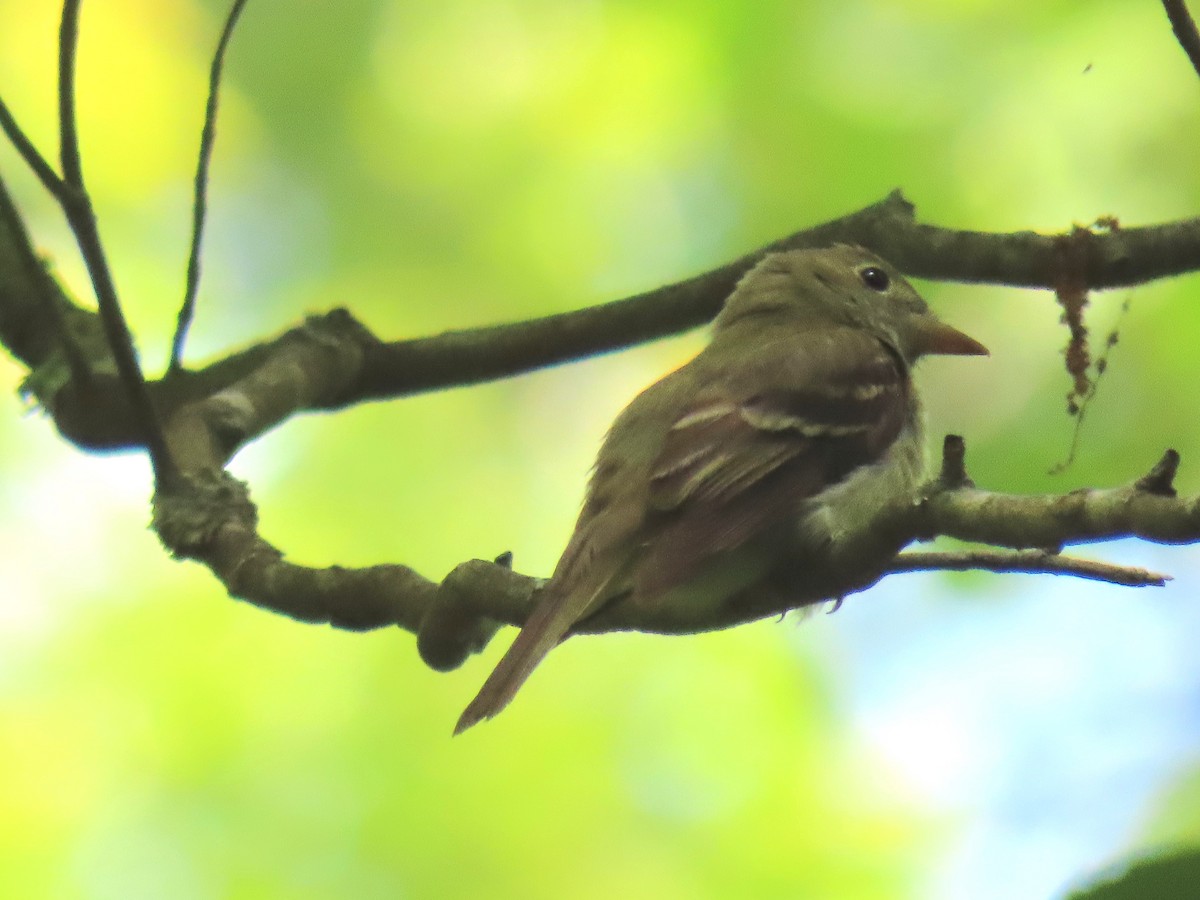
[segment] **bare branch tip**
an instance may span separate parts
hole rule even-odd
[[[1188,11],[1184,0],[1162,0],[1162,4],[1177,40],[1196,72],[1200,75],[1200,33],[1194,20]]]
[[[965,469],[965,442],[962,436],[949,434],[944,437],[943,445],[942,464],[939,480],[942,486],[948,489],[954,489],[974,486]]]
[[[883,206],[887,208],[892,212],[897,215],[910,220],[915,219],[916,208],[914,203],[907,199],[904,194],[902,188],[898,187],[891,191],[887,196],[883,202]]]
[[[1177,493],[1173,484],[1181,459],[1180,455],[1175,449],[1168,449],[1147,475],[1135,482],[1134,486],[1137,490],[1148,493],[1168,497],[1175,497]]]
[[[947,571],[983,570],[998,573],[1045,574],[1064,575],[1129,587],[1163,586],[1171,577],[1143,569],[1076,557],[1065,556],[1043,550],[1010,550],[977,549],[962,551],[916,551],[901,553],[894,558],[887,569],[888,573],[938,570]]]

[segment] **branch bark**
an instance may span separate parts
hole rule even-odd
[[[1172,27],[1173,33],[1198,75],[1200,75],[1200,31],[1188,11],[1184,0],[1162,0],[1162,4]]]
[[[146,386],[163,424],[164,439],[182,477],[156,494],[154,525],[171,553],[205,563],[233,596],[294,618],[356,630],[396,626],[417,634],[419,652],[434,669],[451,669],[482,647],[503,623],[521,624],[541,581],[512,571],[505,563],[469,560],[436,584],[403,565],[316,569],[294,565],[257,533],[256,512],[246,488],[223,471],[236,449],[302,411],[330,409],[512,375],[643,342],[701,324],[713,315],[742,274],[767,251],[851,241],[869,246],[912,274],[932,278],[1053,287],[1063,241],[1074,241],[1073,258],[1089,287],[1112,287],[1200,269],[1200,219],[1098,233],[1077,229],[1059,236],[965,232],[919,224],[910,205],[898,192],[856,213],[795,234],[697,277],[616,302],[541,319],[390,343],[375,337],[345,310],[336,310],[196,371],[176,370]],[[1200,498],[1177,499],[1169,487],[1175,464],[1168,458],[1148,476],[1122,489],[1024,497],[975,490],[966,475],[960,440],[947,442],[941,474],[919,498],[888,511],[872,532],[894,535],[897,546],[942,535],[1038,553],[1043,565],[1071,569],[1055,552],[1065,545],[1131,535],[1169,542],[1200,541]],[[61,363],[62,345],[44,300],[58,304],[82,346],[108,347],[96,315],[72,304],[38,261],[0,183],[0,340],[34,370],[34,388],[64,436],[87,449],[142,448],[146,430],[113,366],[93,365],[89,377],[37,378]],[[786,603],[770,602],[701,619],[616,604],[580,627],[587,631],[636,630],[687,634],[787,612]],[[861,589],[913,563],[902,558],[880,571],[856,572],[853,540],[841,550]],[[992,559],[997,571],[1013,563]]]
[[[176,554],[205,561],[234,596],[301,620],[360,630],[396,625],[417,634],[421,657],[437,670],[453,669],[484,646],[501,624],[521,625],[543,580],[512,572],[509,560],[463,562],[438,585],[403,566],[313,569],[292,565],[255,533],[253,509],[243,487],[216,470],[207,479],[191,479],[191,493],[156,505],[156,528]],[[855,592],[867,589],[886,576],[921,569],[983,569],[996,572],[1055,573],[1133,586],[1162,585],[1170,576],[1060,555],[1063,546],[1134,536],[1165,544],[1200,541],[1200,497],[1177,498],[1164,474],[1177,458],[1172,451],[1146,476],[1118,489],[1075,491],[1065,495],[1014,495],[978,490],[968,480],[935,479],[918,495],[889,509],[858,537],[865,543],[889,534],[901,545],[941,536],[1011,548],[1017,552],[975,550],[958,553],[901,553],[878,571],[861,571],[862,548],[851,538],[840,548],[839,561],[858,578]],[[792,611],[792,607],[771,597],[765,604],[706,614],[617,603],[578,626],[580,634],[632,630],[668,634],[687,634],[723,628]],[[961,466],[961,439],[951,435],[946,442],[944,472]]]
[[[424,338],[390,341],[372,338],[353,377],[342,380],[339,392],[326,394],[319,409],[333,409],[499,379],[643,343],[699,326],[713,317],[740,277],[768,251],[843,243],[866,245],[911,275],[931,279],[1053,288],[1064,240],[1078,244],[1077,262],[1089,288],[1117,287],[1200,270],[1200,218],[1096,233],[1077,228],[1056,236],[1017,231],[1008,234],[952,230],[919,223],[912,205],[899,192],[850,215],[795,233],[704,274],[614,302],[521,322],[451,332]],[[51,410],[62,433],[85,448],[111,450],[143,446],[144,429],[121,391],[93,390],[83,405],[68,389],[64,396],[39,398]],[[242,362],[269,356],[280,339],[275,337],[198,370],[177,370],[146,385],[155,408],[165,421],[183,404],[220,392],[246,373]],[[0,278],[0,342],[13,348],[18,336],[4,327],[6,307],[28,306],[37,286],[27,278]],[[31,318],[41,332],[40,352],[21,357],[34,370],[48,359],[47,348],[57,347],[51,326]],[[22,232],[0,228],[0,252],[34,254]]]
[[[1171,577],[1136,567],[1121,566],[1101,561],[1066,556],[1041,550],[1005,551],[981,549],[961,552],[906,552],[898,555],[887,568],[887,575],[919,571],[962,571],[979,570],[997,573],[1041,574],[1066,575],[1128,587],[1164,586]]]

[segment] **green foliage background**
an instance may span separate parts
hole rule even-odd
[[[82,457],[14,397],[21,370],[0,358],[0,466],[0,572],[0,895],[16,897],[923,897],[975,801],[950,812],[924,802],[859,734],[840,704],[839,616],[685,639],[617,635],[563,646],[504,717],[452,742],[449,729],[505,642],[449,677],[423,668],[408,634],[353,635],[291,623],[228,600],[203,570],[169,561],[146,529],[149,477],[142,459]],[[927,221],[954,227],[1057,230],[1110,213],[1133,225],[1195,215],[1200,197],[1200,93],[1157,4],[935,0],[790,2],[253,0],[234,41],[220,122],[200,312],[189,353],[197,361],[290,326],[306,312],[345,304],[383,337],[399,338],[571,309],[682,278],[798,228],[857,209],[901,185]],[[242,453],[233,470],[251,481],[267,537],[309,565],[404,561],[437,578],[463,559],[514,550],[521,571],[548,573],[571,527],[591,457],[608,422],[638,389],[691,355],[703,339],[697,335],[497,384],[297,420]],[[1196,417],[1179,413],[1195,397],[1198,310],[1190,277],[1138,290],[1071,472],[1047,476],[1069,442],[1058,313],[1048,294],[934,284],[925,291],[942,315],[992,347],[991,361],[932,361],[922,376],[933,434],[965,433],[976,480],[1009,491],[1115,484],[1142,473],[1167,445],[1184,451],[1183,489],[1198,490]],[[79,79],[85,171],[148,368],[162,367],[182,285],[190,186],[208,63],[224,4],[112,0],[84,5]],[[0,90],[41,148],[53,153],[55,4],[0,0]],[[63,279],[86,297],[86,281],[57,213],[5,146],[0,167]],[[1162,803],[1096,861],[1200,833],[1196,803]],[[961,578],[924,584],[969,604],[988,583],[998,605],[1017,583]],[[1114,322],[1123,293],[1098,297],[1090,315],[1099,335]],[[1184,579],[1194,555],[1161,559]]]

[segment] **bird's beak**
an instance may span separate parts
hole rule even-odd
[[[915,317],[911,324],[910,340],[917,355],[989,355],[988,349],[973,338],[929,315]]]

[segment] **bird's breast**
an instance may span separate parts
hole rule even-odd
[[[825,489],[808,500],[800,512],[798,531],[801,548],[815,551],[838,546],[851,536],[862,538],[885,508],[899,498],[912,496],[923,481],[926,464],[921,409],[914,403],[910,409],[908,419],[897,438],[877,461],[857,467],[839,482]]]

